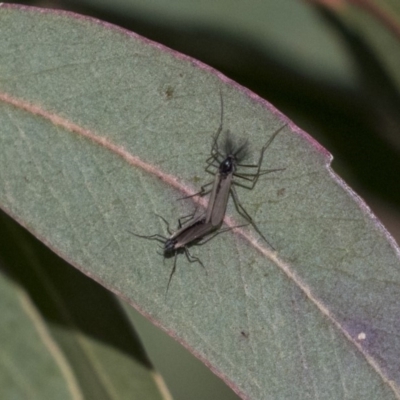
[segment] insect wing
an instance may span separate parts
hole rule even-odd
[[[181,231],[179,235],[175,237],[176,242],[175,249],[183,248],[184,247],[192,242],[201,238],[215,230],[215,227],[210,223],[206,223],[203,215],[203,219],[198,220],[197,222],[187,227],[185,230]]]
[[[225,176],[218,174],[216,180],[214,184],[215,188],[215,194],[212,205],[210,201],[207,211],[207,217],[206,221],[211,223],[212,226],[217,227],[221,225],[224,218],[229,197],[229,195],[233,177],[233,174],[229,174]],[[214,187],[213,192],[214,194]]]
[[[211,221],[211,218],[215,202],[220,180],[221,180],[221,176],[218,172],[215,176],[214,182],[212,188],[206,212],[206,221],[209,222]]]
[[[200,215],[194,218],[183,224],[183,226],[170,236],[169,239],[175,239],[185,232],[187,230],[191,228],[192,226],[204,223],[205,219],[205,218],[204,214],[200,214]]]

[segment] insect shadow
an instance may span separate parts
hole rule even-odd
[[[219,128],[214,136],[210,155],[206,162],[206,171],[214,176],[214,180],[202,186],[200,191],[192,195],[181,198],[184,199],[197,196],[203,196],[211,192],[206,214],[206,223],[210,223],[217,228],[222,225],[230,193],[232,196],[235,207],[239,214],[247,220],[266,243],[273,249],[274,248],[259,229],[252,218],[243,206],[240,201],[236,191],[235,186],[239,186],[251,190],[254,188],[260,176],[274,172],[283,170],[286,168],[261,169],[264,155],[265,152],[278,134],[286,125],[286,124],[275,131],[261,149],[257,164],[244,164],[243,161],[248,157],[249,151],[247,139],[237,143],[231,134],[229,130],[226,131],[220,147],[219,142],[223,128],[224,106],[222,93],[220,91],[221,112],[221,116]],[[206,189],[212,185],[212,189]]]

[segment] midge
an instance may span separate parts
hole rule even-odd
[[[129,232],[135,236],[142,238],[158,241],[163,243],[163,254],[165,258],[169,258],[170,256],[174,256],[174,264],[170,274],[166,292],[168,292],[172,277],[176,269],[176,261],[178,252],[183,250],[189,262],[197,262],[204,268],[203,264],[198,258],[191,255],[186,245],[188,245],[214,231],[216,229],[210,224],[205,222],[205,213],[196,217],[191,216],[190,220],[186,223],[182,225],[181,220],[187,218],[185,217],[179,219],[179,228],[175,233],[171,233],[168,222],[163,217],[159,216],[166,224],[168,232],[171,236],[169,238],[160,234],[148,235],[139,235],[130,231]]]
[[[216,228],[221,227],[226,211],[229,195],[231,193],[237,210],[253,227],[260,236],[273,248],[258,228],[249,214],[241,204],[235,189],[234,185],[241,186],[246,188],[252,190],[260,176],[273,172],[284,170],[286,168],[281,168],[261,170],[264,153],[278,134],[286,125],[284,125],[274,132],[260,151],[259,159],[257,164],[244,164],[240,163],[248,156],[248,144],[247,140],[236,146],[228,130],[223,144],[224,154],[220,151],[218,143],[223,127],[223,117],[224,109],[222,93],[220,93],[221,109],[221,118],[219,127],[214,137],[210,156],[206,161],[207,166],[206,171],[214,175],[214,180],[201,187],[201,191],[189,197],[198,195],[202,196],[211,192],[206,214],[205,223],[209,223]],[[238,172],[238,167],[243,168],[255,168],[256,172]],[[234,177],[240,178],[248,182],[248,185],[234,179]],[[210,190],[205,190],[209,185],[213,185]],[[213,172],[211,168],[217,168]]]
[[[192,215],[179,219],[179,228],[176,232],[171,233],[168,222],[163,217],[159,216],[167,225],[167,229],[171,236],[169,238],[160,234],[148,235],[140,235],[130,231],[129,232],[135,236],[146,239],[158,241],[163,243],[163,254],[166,259],[174,255],[174,264],[169,277],[166,292],[167,293],[173,276],[176,269],[177,256],[180,251],[184,252],[189,262],[198,262],[205,269],[204,265],[199,258],[192,256],[188,250],[188,246],[194,243],[200,245],[204,244],[219,234],[238,227],[231,227],[215,232],[218,227],[213,226],[211,223],[206,221],[206,215],[204,213],[196,217]],[[186,218],[190,217],[189,221],[182,225],[181,220]],[[214,233],[211,237],[204,238],[210,234]]]
[[[206,161],[207,165],[206,171],[215,175],[214,181],[202,186],[200,192],[184,198],[211,193],[206,212],[196,217],[192,214],[187,222],[182,225],[181,220],[188,217],[180,218],[177,232],[171,233],[168,222],[162,217],[171,236],[169,238],[159,234],[151,235],[139,235],[130,231],[130,233],[138,237],[158,241],[164,244],[163,251],[164,257],[174,256],[174,264],[170,274],[166,292],[168,292],[172,277],[176,269],[177,255],[180,251],[184,252],[189,262],[197,262],[204,267],[200,259],[191,255],[188,249],[188,245],[195,244],[202,245],[221,233],[246,225],[241,225],[220,230],[225,214],[230,192],[237,210],[254,228],[265,241],[272,247],[239,201],[234,185],[241,186],[252,190],[260,176],[272,172],[283,170],[284,168],[261,170],[264,153],[279,132],[283,129],[285,125],[275,131],[261,150],[257,164],[241,164],[248,152],[247,140],[238,146],[235,146],[228,130],[224,145],[224,155],[220,152],[218,142],[223,126],[223,100],[222,93],[220,93],[221,105],[221,118],[219,127],[214,137],[210,156]],[[246,168],[257,168],[254,173],[237,172],[237,167]],[[241,178],[249,182],[249,186],[239,182],[234,177]],[[212,190],[205,189],[213,183]],[[210,167],[216,168],[216,172],[211,172]]]

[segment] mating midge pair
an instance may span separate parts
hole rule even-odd
[[[177,253],[183,250],[189,262],[197,262],[205,268],[200,259],[191,255],[187,246],[196,243],[201,246],[221,233],[239,227],[238,226],[221,229],[230,194],[232,195],[236,209],[250,224],[268,245],[272,247],[239,201],[234,185],[242,186],[252,191],[259,177],[269,173],[283,170],[284,168],[261,170],[264,153],[277,135],[286,125],[275,131],[261,150],[257,164],[240,164],[246,158],[248,151],[248,144],[246,140],[239,145],[235,145],[228,131],[224,143],[224,154],[220,152],[218,144],[219,137],[222,131],[224,109],[222,93],[220,93],[221,109],[220,125],[214,137],[210,156],[206,162],[206,171],[215,175],[214,180],[201,187],[201,191],[186,198],[198,195],[202,196],[211,193],[206,211],[195,218],[194,214],[179,219],[179,229],[171,234],[168,222],[160,216],[166,224],[171,237],[165,237],[159,234],[149,235],[141,235],[131,232],[134,236],[158,241],[164,244],[163,253],[165,258],[174,255],[174,264],[169,277],[166,292],[168,292],[172,277],[176,269]],[[238,172],[236,167],[255,169],[255,172]],[[233,179],[235,177],[247,181],[248,185]],[[188,221],[182,224],[182,220],[188,218]],[[210,191],[205,189],[212,185]],[[216,172],[212,171],[211,168],[216,168]]]

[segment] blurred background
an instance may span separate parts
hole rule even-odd
[[[67,10],[97,18],[125,28],[206,63],[266,99],[324,146],[334,157],[332,167],[366,202],[399,243],[400,239],[400,93],[400,2],[396,0],[376,1],[348,0],[303,1],[297,0],[168,0],[94,0],[64,1],[20,1],[26,5]],[[151,359],[163,376],[175,399],[233,399],[238,398],[218,378],[171,339],[155,328],[136,312],[129,310]]]

